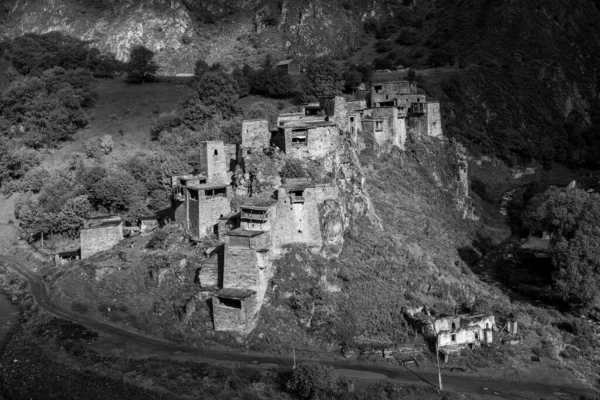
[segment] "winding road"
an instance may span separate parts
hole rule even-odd
[[[15,258],[0,255],[0,262],[13,269],[25,278],[30,286],[32,295],[40,307],[55,316],[83,324],[92,329],[114,336],[119,342],[143,347],[151,351],[179,358],[185,356],[206,361],[232,362],[259,365],[281,365],[289,367],[293,366],[294,360],[290,357],[282,357],[242,353],[238,352],[189,347],[149,337],[113,326],[66,310],[54,303],[50,298],[40,277],[21,264]],[[591,396],[598,394],[581,387],[570,387],[530,382],[497,380],[470,376],[460,372],[444,373],[443,378],[444,389],[457,392],[477,394],[505,399],[570,399],[585,395]],[[437,374],[422,373],[417,370],[373,364],[338,360],[309,360],[299,359],[295,362],[318,361],[322,364],[333,366],[339,374],[350,378],[371,380],[392,379],[404,384],[436,386],[438,378]]]

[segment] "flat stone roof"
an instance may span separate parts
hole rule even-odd
[[[239,228],[234,230],[227,233],[228,236],[249,237],[250,238],[259,236],[265,233],[264,231],[256,231],[246,230],[242,228]]]
[[[116,226],[120,225],[122,221],[120,216],[116,215],[102,215],[100,216],[90,217],[85,223],[82,230],[99,228],[111,226]]]
[[[189,185],[188,188],[196,190],[205,190],[220,189],[225,188],[229,186],[228,184],[199,184],[197,185]]]
[[[218,219],[220,220],[226,220],[239,216],[241,212],[237,211],[239,212],[233,212],[223,216]]]
[[[226,288],[225,288],[217,292],[216,296],[226,298],[232,299],[243,300],[256,294],[256,291],[249,289]]]
[[[314,188],[315,184],[310,181],[306,180],[301,180],[287,179],[281,186],[282,188],[289,189],[297,189]]]
[[[262,211],[266,211],[274,204],[257,204],[255,205],[241,205],[240,208],[245,209]]]

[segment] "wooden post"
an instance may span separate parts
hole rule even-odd
[[[295,351],[295,347],[293,347],[293,369],[296,369],[296,360]]]

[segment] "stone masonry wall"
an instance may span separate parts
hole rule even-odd
[[[405,124],[404,118],[398,118],[398,109],[395,107],[384,107],[382,108],[375,108],[371,110],[371,115],[375,118],[386,118],[388,122],[388,131],[389,137],[382,137],[377,141],[389,141],[392,145],[404,150],[405,148],[406,136],[406,132]]]
[[[190,221],[196,221],[193,223],[197,223],[198,230],[191,231],[193,235],[198,235],[198,237],[203,237],[210,233],[214,232],[214,228],[220,217],[229,214],[231,211],[231,204],[229,198],[225,197],[215,197],[213,198],[200,198],[197,214],[194,214],[195,210],[192,210],[191,206],[193,203],[193,199],[190,203]]]
[[[207,177],[207,183],[228,183],[227,178],[227,168],[228,160],[226,160],[227,155],[225,148],[224,143],[220,141],[208,141],[201,143],[201,152],[200,167],[202,174]]]
[[[321,227],[319,219],[319,204],[321,204],[326,200],[338,198],[337,187],[329,186],[321,186],[314,188],[308,188],[304,190],[305,203],[299,203],[291,204],[289,196],[286,189],[280,188],[278,194],[277,213],[278,219],[274,222],[273,235],[273,251],[275,256],[280,254],[283,246],[289,244],[303,244],[316,250],[320,249],[322,245],[322,238]]]
[[[320,100],[320,106],[321,108],[329,118],[329,120],[335,122],[341,131],[344,132],[349,131],[349,127],[348,123],[347,114],[348,110],[347,103],[344,97],[340,96],[336,96],[334,97],[324,98]]]
[[[99,252],[107,250],[119,243],[119,241],[123,239],[122,223],[116,226],[111,226],[88,229],[81,229],[80,234],[81,259],[87,258]]]
[[[270,145],[271,134],[269,128],[268,120],[264,119],[259,119],[255,120],[242,120],[242,147],[247,148],[257,148],[266,147]]]
[[[440,110],[440,106],[439,102],[430,102],[426,104],[427,122],[427,132],[428,136],[437,137],[443,136],[442,124]]]
[[[331,125],[332,126],[316,127],[308,129],[306,146],[292,146],[291,135],[285,137],[285,153],[295,158],[300,158],[304,159],[313,157],[316,158],[322,158],[339,145],[340,139],[339,129],[335,126]]]

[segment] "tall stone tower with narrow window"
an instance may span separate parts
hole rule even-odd
[[[207,183],[227,183],[227,158],[224,143],[221,141],[207,141],[201,143],[200,171],[202,175],[207,176]]]

